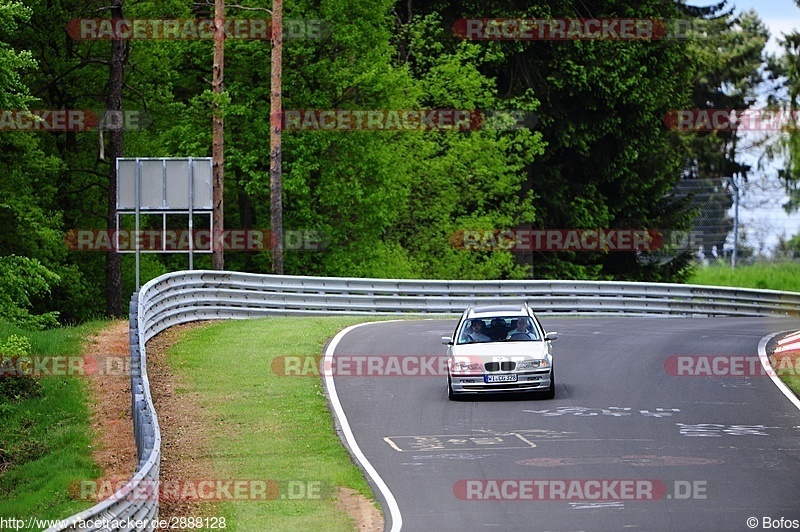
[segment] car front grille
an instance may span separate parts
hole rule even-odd
[[[491,362],[484,364],[485,370],[489,372],[498,371],[513,371],[516,367],[516,362],[510,361],[503,362]]]

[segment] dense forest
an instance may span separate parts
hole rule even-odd
[[[286,128],[282,134],[283,230],[319,235],[325,246],[286,250],[284,274],[445,279],[607,279],[680,283],[692,264],[689,250],[585,251],[483,247],[464,249],[464,235],[470,232],[633,229],[659,233],[689,231],[698,217],[724,216],[724,209],[705,210],[675,188],[681,181],[749,174],[738,151],[736,130],[680,131],[665,118],[680,109],[747,109],[754,105],[759,87],[770,86],[772,107],[796,110],[800,91],[798,34],[783,38],[784,55],[772,58],[764,50],[769,34],[754,12],[735,15],[735,5],[724,2],[701,9],[673,0],[536,1],[460,0],[286,0],[283,18],[293,21],[321,21],[319,33],[286,32],[283,47],[282,91],[284,110],[482,110],[486,127],[317,130]],[[102,251],[75,251],[67,237],[73,231],[114,229],[115,157],[211,157],[213,110],[224,115],[224,224],[227,229],[270,229],[270,39],[226,38],[223,91],[212,92],[213,38],[83,38],[80,23],[99,19],[206,20],[214,17],[214,3],[179,0],[0,0],[0,291],[0,318],[27,327],[40,328],[120,313],[135,284],[132,256]],[[659,38],[467,39],[458,30],[465,19],[634,19],[689,22],[693,31]],[[794,131],[768,147],[769,154],[787,156],[780,177],[797,202],[799,143]],[[225,252],[225,269],[266,273],[273,271],[269,249]],[[142,280],[188,266],[185,254],[142,255]],[[226,19],[267,19],[271,2],[244,0],[226,5]],[[94,111],[94,127],[54,127],[59,111]],[[131,111],[136,120],[119,129],[101,120],[106,110]],[[47,126],[22,117],[25,109],[45,117]],[[730,207],[730,193],[722,189],[713,203]],[[210,268],[210,255],[196,256],[194,267]]]

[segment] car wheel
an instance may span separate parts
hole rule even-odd
[[[555,396],[555,383],[554,370],[551,370],[550,381],[550,386],[548,390],[544,392],[543,399],[553,399]]]
[[[447,383],[448,399],[452,401],[458,400],[456,396],[453,392],[451,380],[450,376],[448,375]]]

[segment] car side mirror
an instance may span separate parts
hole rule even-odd
[[[558,333],[556,332],[550,332],[546,334],[545,339],[547,341],[557,340],[558,338]]]
[[[443,336],[442,338],[441,336],[441,343],[445,345],[451,345],[452,343],[452,338],[447,336]]]

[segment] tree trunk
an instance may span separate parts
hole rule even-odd
[[[283,244],[282,199],[282,149],[281,140],[282,116],[282,0],[273,0],[271,72],[270,119],[270,192],[271,232],[273,241],[272,254],[272,271],[276,274],[283,274],[284,267]]]
[[[225,0],[215,0],[215,7],[214,18],[215,30],[212,89],[215,98],[212,108],[213,121],[212,158],[212,169],[213,177],[212,181],[213,237],[214,247],[212,251],[212,270],[224,270],[223,240],[224,222],[223,202],[224,182],[224,112],[220,106],[219,99],[223,93],[224,70],[224,46]]]
[[[111,40],[111,54],[107,102],[107,110],[112,111],[122,111],[122,89],[127,55],[126,51],[127,43],[122,40]],[[116,227],[116,206],[117,186],[116,163],[117,158],[124,156],[123,130],[120,123],[119,127],[111,128],[109,132],[110,141],[108,150],[110,165],[108,184],[107,209],[107,227],[111,230]],[[120,254],[113,250],[109,250],[106,254],[106,292],[107,314],[112,317],[122,317],[122,300],[121,265]],[[112,0],[112,18],[119,19],[123,18],[123,0]]]

